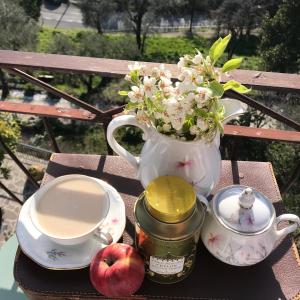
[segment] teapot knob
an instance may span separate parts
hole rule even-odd
[[[239,203],[242,208],[249,209],[252,207],[255,200],[255,196],[253,191],[252,189],[248,187],[240,194],[239,199]]]

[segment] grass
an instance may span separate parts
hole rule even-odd
[[[155,34],[149,36],[146,41],[145,50],[144,54],[140,58],[140,60],[165,63],[178,63],[179,57],[185,54],[191,54],[195,53],[196,49],[200,50],[204,55],[207,55],[208,49],[213,42],[212,38],[195,35],[191,37],[183,36],[177,36],[159,35]],[[245,39],[239,42],[236,46],[236,56],[241,56],[245,58],[241,66],[241,69],[251,69],[260,70],[262,65],[257,50],[259,41],[256,36],[252,36],[247,40]],[[62,33],[68,36],[76,45],[78,33],[79,34],[84,31],[88,31],[95,32],[90,29],[62,29],[42,28],[39,34],[39,41],[37,49],[38,52],[46,52],[50,44],[55,33]],[[112,39],[126,38],[126,34],[107,34]],[[227,56],[225,53],[220,61],[220,65],[227,60]]]

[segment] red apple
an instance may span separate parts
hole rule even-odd
[[[120,243],[116,243],[108,246],[97,253],[93,259],[90,266],[90,278],[93,285],[97,291],[108,297],[119,297],[131,295],[140,288],[144,278],[145,272],[143,259],[141,258],[136,249],[129,245]]]

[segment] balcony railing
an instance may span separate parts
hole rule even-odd
[[[130,61],[84,57],[11,51],[5,50],[0,50],[0,67],[10,73],[14,74],[39,87],[80,107],[79,109],[58,107],[54,106],[30,104],[4,101],[0,102],[0,111],[13,113],[34,115],[43,118],[44,125],[50,139],[52,146],[53,152],[61,152],[55,138],[48,118],[62,118],[101,123],[106,133],[107,127],[114,115],[122,112],[123,107],[119,107],[103,111],[36,78],[25,72],[28,70],[43,70],[55,72],[89,74],[96,74],[103,77],[123,78],[128,73],[128,65],[134,63]],[[236,98],[254,108],[294,129],[290,130],[267,129],[230,125],[225,125],[225,135],[237,137],[300,143],[300,124],[293,120],[276,112],[260,103],[248,96],[232,91],[228,91],[227,95],[232,98]],[[270,90],[300,93],[300,75],[244,70],[237,70],[231,72],[229,76],[223,76],[222,80],[225,82],[232,79],[238,80],[243,84],[250,87],[255,90]],[[4,149],[32,182],[36,187],[38,184],[16,156],[5,144],[0,135],[0,144]],[[300,162],[296,162],[295,170],[282,189],[281,187],[281,192],[286,192],[292,185],[300,174]],[[176,80],[177,74],[175,65],[165,64],[171,70],[173,79]],[[0,186],[7,191],[14,200],[21,202],[4,184],[0,182]],[[146,68],[146,74],[150,74],[150,69],[160,64],[145,62]],[[113,153],[106,140],[108,155]]]

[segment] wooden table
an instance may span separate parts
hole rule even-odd
[[[290,237],[286,237],[272,253],[269,257],[257,265],[248,267],[236,267],[227,265],[219,261],[209,254],[201,242],[199,242],[195,267],[191,275],[183,281],[172,285],[161,285],[145,279],[141,288],[134,297],[140,299],[247,299],[254,300],[300,299],[300,273],[299,260],[295,246]],[[126,205],[127,222],[122,241],[133,245],[134,235],[134,227],[133,208],[136,198],[142,191],[139,181],[135,179],[135,172],[122,158],[113,156],[78,155],[73,154],[54,154],[49,163],[43,184],[61,175],[78,173],[101,178],[116,188],[120,193]],[[50,271],[39,266],[19,250],[16,257],[14,272],[15,279],[27,295],[32,299],[92,299],[103,297],[95,291],[89,280],[89,268],[71,271]],[[283,212],[283,207],[280,195],[270,163],[258,162],[240,162],[222,161],[222,174],[220,182],[213,193],[220,188],[233,184],[240,184],[252,186],[267,196],[274,203],[277,215]]]

